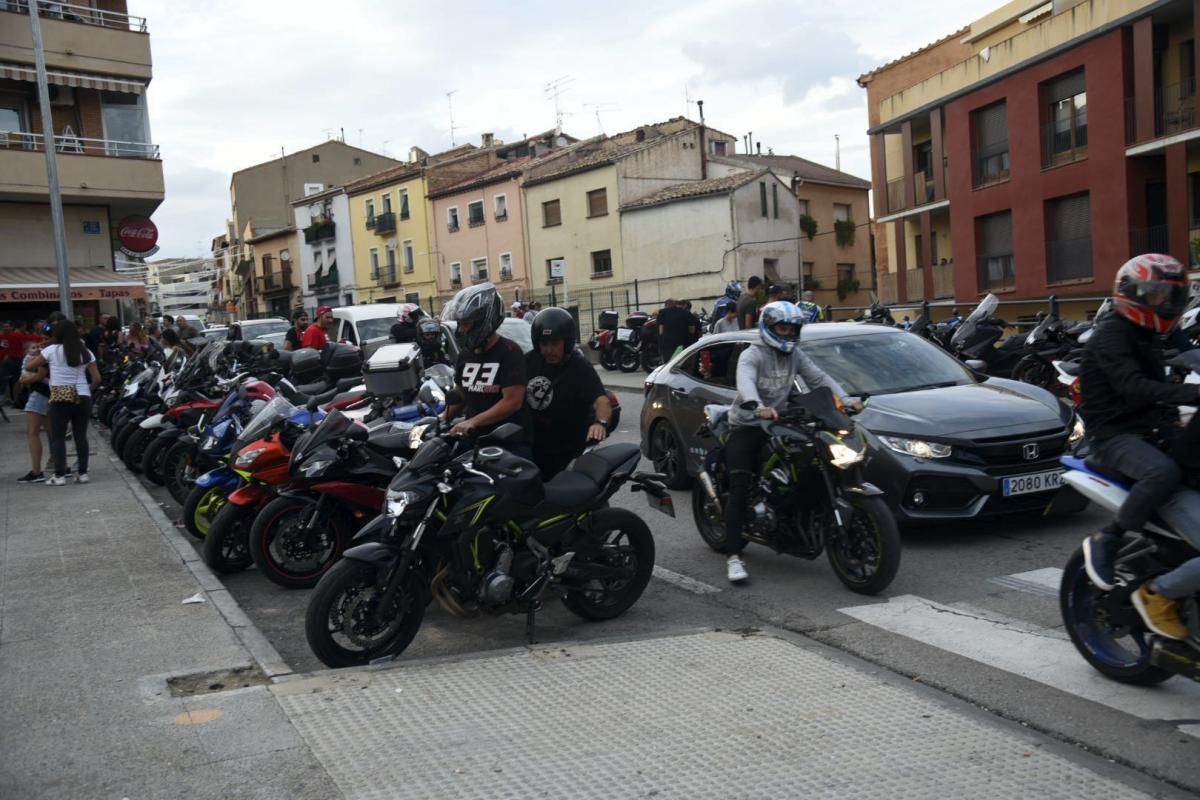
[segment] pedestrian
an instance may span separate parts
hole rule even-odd
[[[306,311],[302,309],[296,311],[293,317],[293,326],[285,333],[284,349],[288,351],[294,351],[302,348],[302,338],[305,331],[309,325],[309,317]]]
[[[721,333],[734,332],[740,330],[737,317],[737,311],[736,304],[731,302],[723,305],[724,316],[716,321],[713,328],[714,333]]]
[[[316,310],[316,321],[307,327],[302,337],[302,347],[322,350],[329,341],[329,334],[335,323],[331,306],[323,305]]]
[[[684,300],[679,304],[685,311],[689,317],[686,339],[684,347],[687,347],[699,340],[702,328],[702,324],[699,318],[692,310],[692,303],[688,300]]]
[[[148,338],[157,345],[161,346],[161,333],[157,322],[152,318],[145,321],[145,331]]]
[[[3,386],[4,395],[11,404],[15,406],[15,398],[16,382],[20,374],[23,355],[23,337],[17,327],[11,321],[2,321],[0,325],[0,380]]]
[[[761,305],[762,279],[757,276],[751,276],[746,283],[748,291],[743,292],[737,303],[737,316],[740,328],[744,330],[750,330],[755,328],[757,324],[758,311]]]
[[[827,317],[821,307],[813,300],[814,296],[812,291],[804,291],[802,301],[798,304],[807,323],[812,323],[821,321]]]
[[[59,486],[67,483],[66,435],[68,424],[72,428],[78,459],[77,483],[87,483],[89,449],[87,439],[87,428],[90,415],[91,392],[101,381],[94,354],[84,346],[74,322],[64,319],[53,324],[52,344],[43,347],[40,355],[30,360],[28,366],[32,369],[45,365],[49,367],[50,402],[47,416],[50,430],[50,447],[54,462],[55,475],[45,480],[46,485]]]
[[[25,347],[25,358],[22,364],[22,371],[19,381],[29,392],[24,405],[27,441],[31,462],[31,470],[25,475],[18,479],[18,483],[34,483],[43,482],[45,478],[42,468],[43,449],[41,437],[47,430],[47,417],[49,406],[49,372],[46,365],[31,369],[30,362],[41,355],[41,342],[28,341]]]
[[[677,350],[688,344],[689,330],[692,326],[693,317],[682,304],[673,299],[668,299],[657,315],[657,321],[659,336],[660,351],[663,363],[669,361]]]
[[[150,348],[150,340],[140,323],[135,321],[131,323],[127,334],[124,334],[122,344],[131,352],[140,355],[145,354]]]
[[[510,308],[511,314],[514,317],[518,319],[524,319],[525,311],[521,303],[518,301],[512,304]]]
[[[784,301],[787,290],[786,285],[775,283],[769,285],[767,292],[767,303],[773,302]]]

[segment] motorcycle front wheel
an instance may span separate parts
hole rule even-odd
[[[183,503],[182,521],[187,532],[199,540],[205,540],[217,515],[228,501],[224,487],[205,487],[194,486]]]
[[[175,442],[163,457],[160,473],[163,480],[174,500],[179,504],[183,504],[195,480],[195,469],[192,464],[197,456],[195,443],[188,439],[183,439]]]
[[[644,591],[651,577],[655,559],[655,543],[650,529],[640,517],[625,509],[605,508],[592,514],[591,521],[594,536],[602,538],[603,542],[596,551],[589,554],[579,569],[585,570],[588,563],[623,569],[629,576],[591,580],[584,587],[568,589],[561,601],[568,610],[585,620],[600,621],[612,619],[622,614],[635,604]]]
[[[327,666],[335,668],[365,665],[377,658],[398,655],[409,646],[420,627],[425,609],[420,570],[410,568],[390,607],[380,620],[375,610],[386,589],[388,569],[354,560],[340,560],[321,578],[309,599],[305,619],[306,638],[312,652]]]
[[[609,371],[615,371],[617,368],[616,355],[613,347],[607,347],[600,350],[599,361],[600,365],[605,369]]]
[[[309,527],[316,502],[313,498],[284,496],[275,498],[257,515],[250,530],[249,549],[255,564],[265,577],[284,588],[308,588],[314,586],[339,558],[354,532],[340,514],[326,511]]]
[[[1026,356],[1013,368],[1012,379],[1042,388],[1055,393],[1058,386],[1057,373],[1052,364],[1037,356]]]
[[[241,572],[253,563],[247,544],[249,530],[257,509],[256,505],[242,506],[227,502],[216,515],[210,526],[202,548],[202,555],[205,562],[210,568],[219,573],[226,574]]]
[[[158,485],[163,485],[165,481],[161,473],[162,460],[175,440],[156,435],[146,446],[142,456],[141,469],[143,475]]]
[[[147,446],[158,433],[157,429],[144,429],[139,426],[125,441],[121,454],[121,458],[129,469],[133,472],[141,472],[142,458]]]
[[[844,534],[831,525],[826,545],[828,559],[838,579],[848,588],[857,593],[874,595],[886,589],[897,574],[901,559],[901,539],[893,514],[882,497],[874,496],[851,495],[852,515],[846,522]]]
[[[638,351],[630,347],[622,347],[617,354],[617,364],[620,371],[628,373],[636,371],[640,365],[640,355]]]

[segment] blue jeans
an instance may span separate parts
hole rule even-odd
[[[1178,491],[1159,509],[1159,516],[1184,537],[1196,550],[1200,552],[1200,492],[1186,488]],[[1200,590],[1200,556],[1185,562],[1175,569],[1153,580],[1152,588],[1158,593],[1172,599],[1184,599]]]

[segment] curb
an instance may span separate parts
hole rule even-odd
[[[112,449],[106,436],[100,434],[99,426],[92,426],[97,433],[96,439],[106,452],[106,456],[167,541],[175,551],[212,603],[261,670],[273,681],[294,672],[266,637],[253,623],[214,572],[210,570],[201,557],[136,477],[125,466]]]

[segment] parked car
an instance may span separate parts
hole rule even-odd
[[[330,338],[358,346],[362,349],[365,357],[369,357],[379,347],[390,342],[390,331],[398,320],[398,314],[402,304],[388,303],[379,303],[337,307],[333,309],[336,325]]]
[[[531,328],[530,324],[520,319],[512,317],[507,317],[502,320],[497,333],[517,343],[525,354],[533,349]],[[456,321],[444,321],[443,326],[448,332],[449,347],[446,352],[455,357],[459,351],[453,335],[456,328]]]
[[[866,431],[869,451],[866,479],[884,490],[898,522],[904,524],[967,519],[1041,508],[1049,502],[1063,472],[1058,457],[1084,434],[1074,412],[1051,394],[1032,385],[978,374],[927,340],[891,327],[833,323],[804,327],[801,344],[804,351],[850,393],[866,400],[866,409],[855,418]],[[759,337],[754,331],[709,336],[688,348],[647,377],[641,425],[643,451],[674,488],[683,488],[698,472],[714,440],[700,436],[705,404],[730,404],[735,394],[737,356]]]
[[[240,326],[243,340],[260,339],[269,334],[280,334],[281,338],[293,324],[284,318],[270,318],[242,320],[236,323]]]
[[[206,330],[207,327],[205,321],[197,315],[184,314],[176,316],[177,325],[180,318],[185,320],[188,326],[202,333]]]
[[[224,340],[228,333],[228,326],[213,326],[200,331],[201,335],[208,341],[213,341]]]

